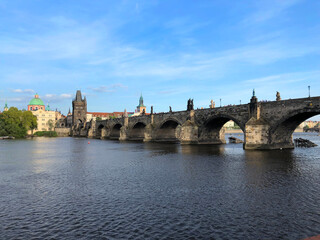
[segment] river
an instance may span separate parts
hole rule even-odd
[[[218,146],[182,146],[178,144],[165,144],[109,141],[78,138],[39,138],[32,140],[0,140],[0,239],[171,239],[301,239],[320,234],[320,147],[310,148],[297,148],[293,150],[257,151],[244,151],[241,144],[229,144]],[[320,137],[313,133],[295,133],[293,137],[302,137],[307,138],[320,145]]]

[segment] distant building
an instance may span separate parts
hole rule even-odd
[[[135,113],[131,114],[128,113],[129,117],[134,116],[138,116],[144,113],[144,114],[149,115],[147,114],[146,113],[146,107],[143,102],[143,98],[142,93],[139,100],[139,105],[137,107],[135,111]]]
[[[41,109],[37,109],[39,110],[31,111],[33,114],[33,115],[37,117],[37,127],[34,131],[34,132],[41,131],[53,131],[56,124],[56,120],[55,111],[48,111]]]
[[[72,115],[69,107],[69,111],[66,118],[66,127],[72,127]]]
[[[38,94],[36,93],[34,97],[29,103],[28,107],[28,111],[32,111],[41,110],[39,109],[46,111],[45,106],[42,100],[40,99]]]
[[[305,121],[301,123],[298,127],[299,128],[305,128],[303,127],[313,128],[317,127],[320,122],[318,121]]]
[[[89,122],[93,119],[95,121],[96,121],[98,117],[98,119],[103,120],[114,118],[119,118],[123,116],[124,116],[124,112],[111,112],[113,113],[105,112],[87,112],[87,122]],[[128,115],[132,115],[134,113],[132,112],[128,112]]]
[[[143,98],[142,93],[139,100],[139,105],[137,107],[136,112],[139,113],[146,112],[146,106],[144,106],[143,102]]]
[[[76,125],[80,123],[86,123],[87,111],[87,103],[86,98],[85,96],[82,100],[81,92],[79,89],[76,94],[76,98],[72,101],[72,125]]]
[[[40,99],[38,94],[35,94],[34,98],[30,101],[28,107],[28,111],[32,111],[33,115],[37,117],[37,128],[32,132],[43,131],[48,131],[52,130],[53,131],[55,126],[56,126],[57,121],[62,117],[61,113],[57,111],[52,111],[48,103],[47,107],[46,108],[42,100]]]
[[[9,109],[7,103],[7,101],[5,102],[4,111],[8,111]]]
[[[225,123],[223,127],[230,128],[234,128],[235,126],[235,125],[234,121],[231,120],[229,121],[226,123]]]

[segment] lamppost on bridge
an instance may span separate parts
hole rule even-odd
[[[241,99],[240,101],[240,106],[241,104]]]
[[[222,99],[220,97],[220,108],[221,106],[221,101]]]
[[[310,99],[310,86],[308,86],[309,97]]]

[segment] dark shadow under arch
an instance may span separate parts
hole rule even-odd
[[[118,123],[114,125],[111,130],[110,135],[110,139],[117,139],[117,141],[120,137],[120,130],[122,126],[120,123]]]
[[[129,133],[129,139],[131,140],[142,141],[144,138],[144,136],[146,124],[142,122],[139,122],[135,124],[132,128]]]
[[[172,142],[177,142],[180,140],[178,140],[176,131],[177,127],[181,124],[176,120],[172,119],[168,119],[162,123],[157,131],[156,138],[157,141]]]
[[[104,127],[104,125],[102,124],[100,124],[97,129],[96,136],[98,138],[100,138],[102,134],[102,130]]]

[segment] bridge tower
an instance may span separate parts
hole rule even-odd
[[[74,100],[72,102],[72,125],[74,126],[78,124],[84,124],[86,123],[87,105],[86,97],[85,96],[82,100],[81,91],[79,90],[77,90],[76,96]]]

